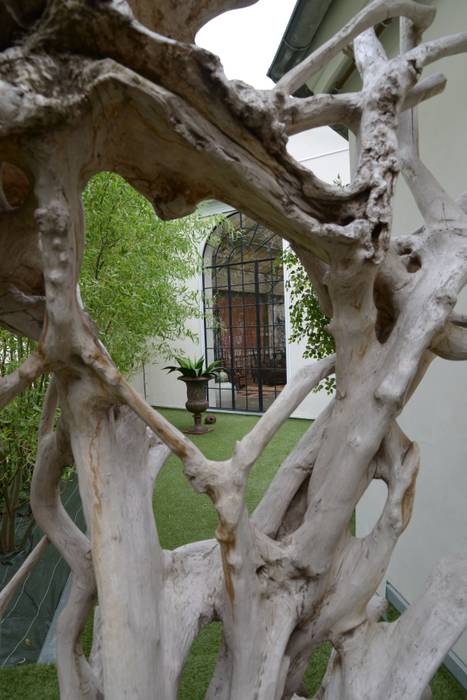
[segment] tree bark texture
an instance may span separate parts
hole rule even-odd
[[[423,32],[434,20],[433,8],[407,0],[373,0],[338,33],[266,92],[225,78],[219,59],[193,42],[199,28],[218,13],[252,4],[255,0],[1,0],[0,11],[0,159],[3,163],[0,203],[0,324],[39,341],[37,351],[14,373],[0,381],[0,404],[4,406],[45,371],[53,375],[42,418],[31,500],[36,521],[71,566],[74,585],[58,629],[58,669],[63,700],[176,700],[182,666],[201,627],[216,619],[223,623],[223,644],[207,696],[208,700],[278,700],[301,696],[303,673],[314,648],[327,639],[334,648],[317,700],[420,700],[444,655],[467,625],[467,560],[465,554],[439,562],[421,598],[395,623],[381,622],[385,604],[376,594],[398,540],[410,520],[419,463],[419,450],[396,422],[435,354],[449,360],[467,360],[467,320],[452,310],[467,279],[467,218],[464,198],[455,202],[423,164],[418,150],[416,105],[442,91],[447,80],[439,74],[423,79],[423,68],[445,56],[467,52],[467,33],[423,43]],[[102,345],[79,297],[79,273],[85,240],[81,195],[88,178],[102,170],[116,171],[153,203],[156,214],[165,219],[185,216],[207,197],[225,201],[287,239],[301,258],[331,323],[337,354],[302,369],[226,461],[212,462],[187,438],[145,402],[124,379]],[[219,519],[213,539],[166,552],[161,548],[152,510],[152,494],[158,472],[171,451],[181,459],[192,488],[209,496]],[[255,513],[248,515],[244,497],[249,471],[278,428],[323,378],[336,371],[336,395],[281,466]],[[351,184],[343,189],[325,184],[286,153],[287,136],[311,127],[344,122],[358,137],[357,165]],[[295,98],[292,93],[340,51],[351,47],[363,83],[360,92]],[[358,501],[374,478],[385,481],[388,498],[372,533],[360,539],[348,527]],[[421,230],[391,236],[391,218],[395,181],[402,172],[425,221]],[[58,483],[64,465],[76,464],[88,535],[79,532],[60,503]],[[388,59],[373,27],[388,18],[401,22],[401,53]],[[98,600],[93,651],[89,660],[82,655],[80,638],[87,615]],[[39,556],[45,540],[26,567]]]

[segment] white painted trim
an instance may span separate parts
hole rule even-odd
[[[349,146],[339,149],[327,152],[324,152],[317,155],[312,155],[301,158],[300,157],[299,163],[304,163],[302,162],[313,160],[324,157],[334,155],[345,152],[349,151]]]
[[[205,313],[203,295],[203,276],[204,254],[205,247],[211,233],[208,233],[206,237],[200,242],[199,248],[199,252],[201,260],[201,269],[198,275],[198,281],[199,305],[200,309],[199,328],[199,346],[201,355],[206,358],[205,347],[205,332],[204,325],[205,321],[204,316]]]

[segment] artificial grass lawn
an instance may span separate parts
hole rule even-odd
[[[154,505],[161,544],[165,548],[172,549],[189,542],[213,537],[217,522],[214,508],[207,497],[194,492],[183,475],[181,464],[177,458],[171,457],[167,462],[157,480],[154,498]],[[222,633],[221,623],[212,623],[204,628],[194,643],[183,673],[178,700],[202,700],[214,669]],[[0,673],[0,698],[7,700],[59,700],[55,667],[30,665],[18,668],[3,669]],[[279,464],[297,442],[309,425],[308,421],[290,419],[278,432],[251,472],[246,497],[250,511],[255,507],[273,476]],[[193,438],[206,455],[213,459],[224,459],[231,455],[234,444],[254,425],[258,418],[253,416],[216,414],[217,421],[213,432]],[[433,681],[432,686],[434,700],[467,700],[467,694],[444,668],[440,670]],[[329,649],[328,645],[324,645],[315,653],[305,676],[305,686],[310,694],[317,690],[326,666]],[[160,411],[179,428],[187,427],[192,421],[185,411],[164,409]],[[89,650],[92,625],[88,625],[83,642],[84,650]]]

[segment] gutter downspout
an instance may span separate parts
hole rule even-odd
[[[310,53],[312,42],[333,0],[297,0],[296,4],[283,36],[267,74],[275,83],[289,70],[299,63],[304,57]]]

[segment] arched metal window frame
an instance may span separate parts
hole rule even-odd
[[[273,268],[278,262],[278,255],[282,250],[282,238],[240,212],[235,211],[225,217],[223,221],[215,226],[206,240],[203,250],[203,260],[202,283],[204,319],[204,339],[206,362],[225,354],[220,336],[215,337],[216,331],[214,325],[209,329],[212,333],[212,342],[208,343],[207,310],[214,311],[214,303],[207,305],[207,291],[218,290],[215,280],[211,280],[211,286],[206,286],[206,270],[216,271],[222,268],[226,268],[227,280],[230,345],[230,364],[227,369],[231,386],[230,406],[226,407],[210,406],[219,410],[237,410],[258,413],[265,411],[265,404],[274,399],[280,391],[285,381],[280,384],[267,382],[268,396],[265,397],[263,381],[265,375],[275,377],[282,372],[285,378],[286,366],[285,317],[279,320],[275,316],[276,303],[274,299],[281,296],[283,300],[281,306],[285,303],[284,277],[282,264],[280,264],[280,278],[272,273]],[[245,364],[239,367],[235,363],[235,351],[233,346],[232,299],[231,269],[237,266],[253,266],[255,271],[256,343],[256,355],[254,368]],[[264,292],[259,293],[259,264],[271,263],[271,290],[269,301],[264,302]],[[244,406],[237,405],[243,402],[236,397],[236,383],[242,369],[244,374],[254,370],[256,376],[256,384],[245,384]],[[234,231],[241,231],[237,245],[233,244],[230,250],[226,250],[225,240],[226,228],[232,220],[236,221]],[[262,342],[267,336],[268,342],[269,363],[262,363],[264,350]],[[256,399],[249,400],[249,389],[254,385],[257,389],[257,405],[250,406]],[[263,309],[272,313],[272,322],[259,320]],[[284,338],[279,347],[275,345],[276,332]],[[264,256],[257,257],[251,253],[259,252],[264,247],[268,253]],[[279,296],[273,289],[279,282],[282,288]],[[222,230],[218,241],[213,242],[213,238],[222,226]],[[243,339],[246,343],[245,320],[243,316]],[[245,304],[242,296],[243,310],[252,304]],[[276,365],[276,356],[282,359]],[[244,278],[244,267],[242,267],[242,281]],[[261,334],[266,327],[266,336]],[[271,385],[274,390],[271,400]],[[209,264],[205,262],[209,255]],[[242,282],[242,290],[246,287]],[[270,343],[272,337],[272,349]]]

